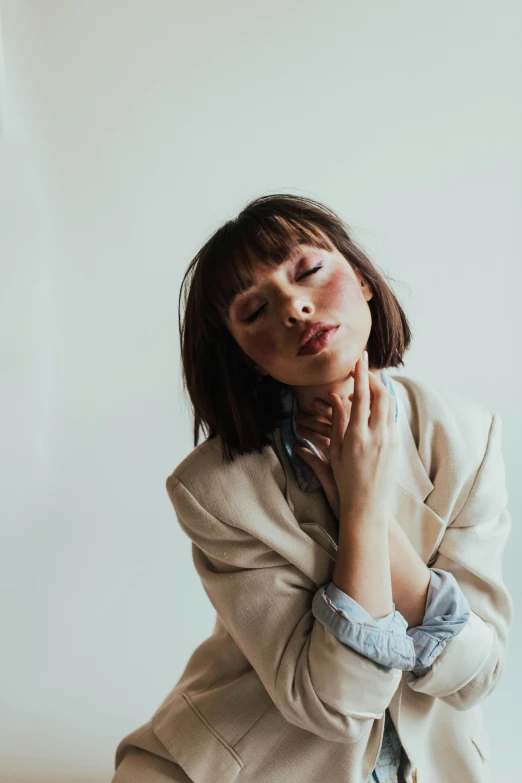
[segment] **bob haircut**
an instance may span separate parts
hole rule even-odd
[[[272,268],[281,264],[298,244],[307,244],[330,251],[335,247],[370,286],[374,296],[368,301],[372,323],[368,344],[369,369],[381,369],[403,365],[403,356],[411,341],[411,333],[405,314],[384,278],[353,240],[346,224],[328,207],[311,199],[289,194],[275,194],[259,197],[249,202],[236,218],[226,222],[208,239],[190,263],[181,284],[180,303],[183,294],[184,315],[182,324],[181,305],[179,312],[180,343],[183,383],[192,403],[194,415],[194,446],[198,445],[200,427],[207,430],[207,440],[220,435],[222,458],[232,463],[237,455],[261,451],[271,443],[271,433],[283,418],[282,392],[289,387],[268,375],[261,375],[254,368],[254,364],[240,347],[226,326],[224,317],[234,294],[244,288],[246,279],[252,276],[254,259]]]

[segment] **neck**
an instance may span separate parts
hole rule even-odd
[[[353,393],[355,380],[351,374],[326,384],[310,386],[291,386],[292,391],[296,398],[298,409],[305,414],[314,415],[318,413],[313,406],[314,401],[317,399],[321,400],[328,405],[332,405],[327,395],[331,392],[336,393],[341,399],[346,408],[350,406],[349,395]],[[379,378],[379,369],[369,370],[375,377]]]

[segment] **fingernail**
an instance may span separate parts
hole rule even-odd
[[[366,366],[368,363],[368,353],[365,349],[363,352],[363,361]]]

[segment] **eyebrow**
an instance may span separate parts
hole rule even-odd
[[[249,290],[255,285],[255,281],[252,281],[250,278],[245,280],[243,285],[233,288],[230,292],[229,307],[231,306],[238,295],[244,293]],[[306,254],[302,253],[299,257],[294,263],[298,266],[303,261],[307,258]],[[289,257],[284,261],[282,262],[283,264],[293,260]]]

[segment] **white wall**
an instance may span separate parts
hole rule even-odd
[[[0,669],[2,673],[1,779],[13,783],[99,783],[112,779],[114,750],[122,736],[147,720],[177,680],[193,648],[212,631],[215,615],[192,565],[189,542],[177,524],[165,488],[165,478],[192,448],[190,409],[182,394],[177,327],[178,290],[187,264],[210,233],[256,195],[283,190],[311,196],[337,209],[379,267],[398,281],[395,288],[411,320],[415,338],[403,373],[469,396],[501,414],[513,531],[505,560],[505,577],[518,607],[521,595],[520,553],[520,365],[515,334],[520,335],[521,83],[520,6],[517,2],[355,3],[344,0],[223,2],[2,0],[0,4],[4,50],[0,124],[2,504]],[[483,703],[491,741],[493,779],[517,782],[521,631],[515,621],[508,661],[496,691]]]

